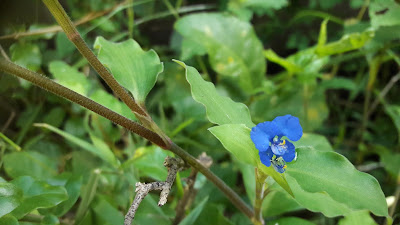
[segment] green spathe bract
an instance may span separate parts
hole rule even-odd
[[[133,96],[140,104],[144,104],[145,99],[148,94],[155,84],[159,73],[163,72],[163,66],[156,52],[152,50],[146,52],[142,50],[138,43],[131,39],[119,43],[115,43],[108,41],[101,37],[97,37],[93,48],[98,49],[98,59],[108,68],[119,83],[131,92]]]
[[[385,197],[376,179],[370,175],[359,171],[343,156],[335,152],[319,151],[307,147],[295,149],[298,154],[297,161],[288,165],[287,172],[287,178],[290,186],[292,186],[291,180],[294,179],[303,190],[310,193],[324,192],[337,202],[345,205],[352,210],[360,210],[367,209],[378,216],[387,216],[388,214]]]

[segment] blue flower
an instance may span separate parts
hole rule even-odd
[[[290,162],[294,160],[296,156],[295,147],[291,142],[285,139],[282,140],[282,137],[286,136],[289,140],[294,141],[298,141],[302,137],[303,131],[298,118],[290,115],[276,117],[273,121],[267,121],[259,124],[252,128],[250,135],[252,140],[259,152],[260,159],[263,164],[268,167],[272,164],[275,170],[282,174],[286,168],[286,162]]]

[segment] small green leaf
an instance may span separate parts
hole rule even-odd
[[[296,151],[298,156],[296,161],[288,164],[287,175],[289,184],[292,188],[292,179],[294,179],[303,190],[310,193],[314,193],[323,192],[337,202],[343,204],[353,210],[360,210],[367,209],[379,216],[387,216],[388,212],[385,197],[376,179],[370,175],[356,170],[352,164],[343,156],[337,153],[328,151],[318,151],[311,148],[298,148]]]
[[[22,200],[22,196],[23,194],[21,189],[14,185],[15,184],[2,182],[0,184],[0,218],[7,214],[11,212],[21,204]]]
[[[321,24],[319,36],[318,41],[317,48],[320,47],[324,46],[326,44],[327,38],[327,24],[329,20],[330,19],[324,19],[324,20]]]
[[[181,225],[190,225],[195,223],[193,222],[195,222],[202,211],[205,205],[208,200],[208,197],[205,197],[191,212],[178,224]]]
[[[41,225],[60,225],[60,222],[58,218],[54,215],[45,215],[45,216],[40,224]]]
[[[271,191],[266,197],[262,205],[263,214],[269,216],[267,217],[272,217],[280,215],[287,212],[297,211],[298,210],[303,209],[303,207],[299,205],[293,197],[291,196],[281,188],[277,189],[279,190],[274,190],[277,188],[269,187]]]
[[[112,95],[101,89],[97,89],[97,90],[90,94],[90,98],[95,101],[112,110],[132,120],[136,120],[136,118],[134,114],[129,108],[129,107]]]
[[[242,124],[226,124],[224,125],[211,127],[209,130],[223,145],[225,148],[235,156],[237,160],[252,165],[256,167],[259,160],[258,151],[254,146],[253,142],[250,138],[250,128],[249,128]]]
[[[357,211],[345,216],[344,218],[339,221],[338,225],[377,225],[377,224],[370,215],[368,211],[367,210],[363,210],[361,211]]]
[[[62,61],[52,61],[49,65],[49,70],[52,74],[58,83],[65,86],[82,95],[87,96],[92,86],[87,77],[76,69],[70,66],[64,62]]]
[[[282,66],[283,67],[287,70],[289,74],[294,74],[294,73],[302,71],[302,68],[298,66],[292,62],[286,59],[282,58],[275,53],[272,49],[269,49],[264,51],[264,54],[267,59]]]
[[[91,173],[87,183],[83,188],[81,194],[81,200],[78,209],[76,213],[75,220],[76,224],[78,224],[84,219],[85,215],[88,210],[91,203],[97,192],[97,189],[100,176],[101,172],[99,169],[94,169],[96,170],[91,171]]]
[[[38,178],[48,178],[53,176],[57,174],[57,168],[58,164],[56,160],[40,153],[32,151],[23,151],[19,152],[14,152],[10,154],[6,154],[4,157],[4,168],[7,174],[11,177],[16,178],[20,176],[30,176]]]
[[[59,204],[64,201],[67,200],[68,196],[66,191],[64,187],[58,186],[52,186],[45,182],[36,180],[34,178],[27,176],[22,176],[10,182],[16,186],[23,190],[23,199],[21,205],[16,208],[11,214],[17,218],[20,218],[37,208],[47,208],[52,207]]]
[[[235,17],[216,13],[198,13],[183,17],[175,23],[175,29],[185,38],[203,47],[208,53],[212,68],[220,74],[224,76],[233,77],[237,77],[244,90],[251,93],[255,88],[260,87],[264,79],[266,67],[266,63],[263,57],[263,48],[262,44],[256,35],[250,23],[241,20]]]
[[[159,73],[163,72],[163,66],[156,52],[152,50],[146,52],[142,50],[138,43],[132,39],[119,43],[115,43],[108,41],[101,37],[98,37],[95,42],[94,48],[98,50],[98,56],[100,61],[108,67],[115,78],[120,84],[129,90],[137,101],[142,104],[144,103],[146,97],[155,84]]]
[[[241,103],[237,103],[233,101],[229,98],[224,96],[220,96],[217,92],[214,85],[212,83],[204,81],[201,76],[195,68],[187,66],[182,62],[174,60],[186,69],[186,78],[191,86],[191,90],[193,98],[198,102],[204,105],[206,109],[208,118],[210,122],[221,125],[226,124],[244,124],[249,128],[254,126],[251,120],[250,114],[247,106]]]
[[[42,61],[42,56],[39,49],[38,45],[33,44],[28,42],[17,42],[10,46],[11,58],[11,60],[22,67],[26,68],[30,70],[36,71],[40,68]]]

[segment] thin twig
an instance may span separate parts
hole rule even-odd
[[[369,117],[376,108],[381,101],[383,100],[386,95],[390,90],[400,79],[400,72],[391,78],[391,79],[383,89],[373,103],[370,108],[367,114],[368,116]]]
[[[146,184],[141,182],[136,183],[136,188],[135,192],[137,193],[134,200],[125,217],[124,225],[131,225],[134,218],[137,210],[140,204],[150,191],[157,190],[161,190],[160,199],[158,205],[161,206],[167,202],[167,198],[169,194],[177,173],[178,172],[186,167],[185,163],[182,159],[176,158],[172,158],[168,156],[164,162],[164,166],[168,168],[168,174],[165,182],[154,182]]]
[[[197,191],[194,187],[195,182],[198,172],[199,171],[194,168],[192,168],[192,170],[189,176],[186,180],[187,185],[185,188],[184,193],[182,198],[178,203],[176,207],[176,215],[174,220],[172,224],[175,225],[179,224],[185,216],[185,212],[187,208],[189,208],[191,204],[197,193]],[[198,158],[198,160],[201,164],[207,168],[209,168],[212,164],[212,158],[208,156],[207,156],[205,152],[203,152]]]
[[[11,61],[7,54],[6,53],[1,45],[0,46],[0,52],[3,57],[8,61]]]

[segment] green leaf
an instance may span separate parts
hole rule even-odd
[[[233,77],[238,77],[241,85],[246,92],[250,93],[255,89],[261,85],[265,75],[266,63],[263,57],[263,48],[262,44],[256,35],[250,23],[245,22],[235,17],[216,13],[198,13],[183,17],[175,23],[175,29],[185,38],[202,46],[206,49],[209,56],[209,60],[212,67],[215,71],[224,76]]]
[[[70,66],[64,62],[62,61],[52,61],[49,65],[49,70],[52,74],[58,83],[65,86],[82,95],[87,96],[92,87],[92,86],[87,77],[76,69]]]
[[[94,201],[93,207],[92,205],[94,211],[97,218],[96,221],[99,221],[99,224],[108,224],[112,225],[117,224],[123,224],[124,220],[124,217],[120,211],[119,211],[112,205],[106,200],[103,198],[99,198],[99,200],[95,202]]]
[[[300,218],[292,217],[284,217],[282,218],[270,221],[265,225],[292,225],[294,224],[299,225],[315,225],[315,224],[306,220]]]
[[[361,33],[356,33],[348,34],[344,36],[339,40],[338,41],[329,43],[325,45],[318,45],[315,51],[319,56],[325,56],[343,53],[349,51],[358,49],[362,47],[369,41],[373,38],[375,34],[373,30],[368,30]]]
[[[0,184],[0,218],[7,214],[11,212],[21,204],[22,200],[22,196],[23,194],[21,189],[14,185],[15,184],[2,182]]]
[[[357,211],[345,216],[344,218],[339,221],[338,225],[377,225],[377,224],[370,215],[368,211],[367,210],[363,210],[361,211]]]
[[[249,111],[246,105],[232,101],[229,97],[221,96],[217,93],[215,87],[212,83],[204,81],[201,76],[195,68],[187,66],[182,62],[178,61],[175,61],[186,69],[186,78],[190,85],[193,99],[205,106],[207,112],[207,116],[210,122],[221,125],[226,124],[244,124],[250,128],[256,125],[252,123]]]
[[[159,73],[163,72],[163,66],[156,52],[152,50],[146,52],[142,50],[138,43],[132,39],[119,43],[115,43],[108,41],[101,37],[97,37],[93,48],[98,49],[98,56],[100,61],[108,67],[117,81],[131,92],[137,102],[143,104],[146,97],[155,84]]]
[[[225,148],[235,156],[237,160],[252,165],[256,167],[259,160],[258,151],[254,146],[253,142],[250,138],[250,133],[251,129],[242,124],[226,124],[219,126],[215,126],[208,129],[223,145]]]
[[[141,147],[135,150],[135,153],[133,157],[125,162],[121,167],[126,168],[131,165],[132,165],[140,171],[139,175],[142,177],[146,177],[147,176],[152,178],[156,180],[165,180],[167,176],[167,171],[163,164],[164,160],[168,155],[171,156],[171,154],[165,151],[158,147],[154,146],[147,147]]]
[[[64,201],[67,200],[68,196],[66,191],[64,187],[58,186],[52,186],[45,182],[36,180],[34,178],[27,176],[22,176],[12,181],[11,183],[23,190],[23,199],[21,205],[16,208],[11,214],[17,218],[20,218],[37,208],[47,208],[52,207],[59,204]]]
[[[317,150],[322,151],[334,151],[331,145],[325,136],[320,135],[311,133],[303,133],[303,135],[299,141],[292,143],[297,147],[295,148],[304,147],[312,147]]]
[[[20,152],[14,152],[10,154],[6,154],[4,157],[4,168],[6,172],[10,177],[15,178],[22,176],[30,176],[38,178],[48,178],[53,176],[57,174],[57,168],[58,164],[56,160],[40,153],[32,151],[24,151]]]
[[[385,105],[385,109],[386,113],[390,116],[397,130],[398,134],[398,140],[400,143],[400,106],[398,105]]]
[[[317,48],[320,47],[324,46],[326,44],[327,38],[327,24],[329,20],[330,19],[324,19],[324,20],[321,24],[319,36],[318,41]]]
[[[91,203],[97,192],[97,189],[101,171],[99,170],[101,169],[96,169],[92,171],[91,172],[91,173],[87,183],[83,188],[81,194],[81,201],[75,216],[75,220],[76,224],[80,224],[80,223],[85,217],[85,215],[88,210]]]
[[[224,213],[223,209],[216,204],[208,203],[203,209],[201,213],[197,218],[197,220],[192,224],[195,225],[207,225],[211,224],[226,225],[234,225],[234,223],[229,219],[225,217],[223,213]]]
[[[323,80],[320,85],[323,89],[344,89],[348,90],[353,91],[357,90],[357,84],[351,79],[340,77],[334,77],[334,78],[327,80]]]
[[[105,161],[114,166],[118,166],[119,162],[111,150],[100,140],[96,137],[92,135],[91,136],[92,140],[95,144],[93,145],[83,140],[65,132],[59,129],[47,124],[35,124],[35,126],[40,127],[46,128],[47,129],[58,134],[63,137],[67,140],[87,151],[101,158]]]
[[[335,152],[323,151],[317,151],[310,148],[297,148],[297,161],[288,164],[287,173],[288,182],[291,187],[294,179],[304,191],[311,193],[324,193],[329,196],[335,201],[344,205],[353,210],[360,210],[367,209],[379,216],[387,216],[388,212],[385,197],[376,179],[370,175],[356,170],[352,164],[343,156]]]
[[[46,215],[43,219],[41,223],[39,224],[42,225],[60,225],[60,222],[58,218],[54,215]]]
[[[297,211],[298,210],[303,209],[303,207],[298,204],[295,199],[282,189],[277,190],[273,190],[271,186],[272,191],[267,195],[262,205],[263,215],[267,215],[268,217],[272,217],[280,215],[287,212]]]
[[[400,159],[400,155],[399,153],[395,153],[392,151],[382,146],[375,146],[375,151],[380,157],[380,161],[383,165],[384,167],[394,179],[397,179],[398,175],[400,172],[400,163],[399,165]]]
[[[262,164],[260,160],[258,155],[258,151],[255,147],[250,137],[250,129],[241,124],[227,124],[224,125],[213,127],[209,129],[211,133],[217,137],[228,151],[235,155],[235,156],[239,161],[244,162],[259,168],[264,173],[270,176],[290,194],[293,194],[285,179],[285,175],[277,172],[272,167],[267,167]]]
[[[202,211],[205,205],[208,200],[208,197],[205,197],[191,212],[178,224],[181,225],[190,225],[194,223],[195,222]]]
[[[400,25],[400,4],[394,0],[375,0],[370,2],[369,9],[369,15],[371,19],[371,23],[373,27],[387,26]]]
[[[42,62],[42,55],[41,55],[39,47],[37,45],[26,42],[17,42],[10,46],[11,58],[11,60],[22,67],[35,71],[39,70],[40,67]]]
[[[62,174],[61,178],[60,178],[62,183],[66,190],[68,195],[68,199],[65,201],[61,203],[52,209],[51,208],[51,213],[55,215],[56,216],[60,217],[67,213],[74,205],[77,201],[80,195],[82,183],[82,178],[83,177],[72,174]]]
[[[120,101],[115,97],[112,95],[101,89],[97,89],[97,90],[90,94],[90,98],[95,101],[112,110],[122,115],[127,118],[131,119],[132,120],[136,120],[136,118],[134,114],[129,108],[129,107]]]
[[[230,0],[228,6],[229,11],[233,12],[235,14],[241,18],[247,21],[251,19],[253,11],[254,12],[259,16],[273,12],[272,10],[278,10],[288,5],[288,1],[286,0]]]
[[[0,224],[7,225],[19,225],[18,221],[14,216],[10,215],[6,215],[2,217],[0,215]]]

